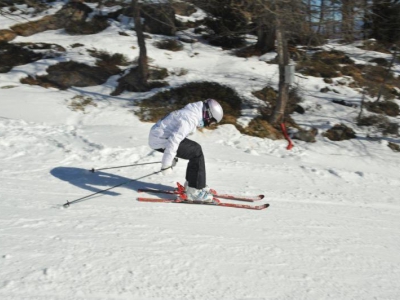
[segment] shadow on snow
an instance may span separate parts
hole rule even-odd
[[[145,176],[139,177],[138,180],[100,171],[92,172],[86,169],[70,167],[58,167],[51,170],[50,172],[53,176],[69,183],[82,189],[84,189],[94,193],[97,193],[117,185],[121,185],[118,187],[125,187],[136,191],[140,188],[153,189],[171,189],[171,186],[168,186],[160,184],[156,184],[140,180],[139,179]],[[105,195],[116,196],[121,194],[111,190],[102,192]]]

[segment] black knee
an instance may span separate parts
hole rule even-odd
[[[195,157],[199,157],[203,156],[203,153],[201,145],[196,143],[195,147],[193,147],[193,154]]]

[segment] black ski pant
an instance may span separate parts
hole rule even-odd
[[[177,157],[183,159],[189,160],[187,167],[186,174],[186,178],[189,187],[192,187],[198,189],[203,189],[206,185],[206,178],[205,159],[201,147],[198,143],[186,138],[180,143],[177,152]],[[157,151],[164,152],[164,149],[157,149]]]

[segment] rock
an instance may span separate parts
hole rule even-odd
[[[300,130],[292,135],[292,138],[295,139],[307,142],[312,143],[316,142],[315,137],[318,133],[318,130],[315,128],[313,128],[309,130]]]

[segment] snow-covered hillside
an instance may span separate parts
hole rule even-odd
[[[335,143],[319,134],[316,143],[295,142],[293,150],[286,150],[286,141],[275,141],[242,135],[231,125],[224,125],[213,131],[197,132],[192,138],[202,145],[206,158],[208,184],[220,192],[250,195],[265,194],[264,203],[270,203],[270,208],[261,211],[193,205],[136,202],[138,187],[169,188],[184,180],[186,162],[181,159],[171,176],[152,175],[100,194],[64,209],[64,203],[158,171],[158,164],[108,170],[92,173],[90,169],[160,161],[161,155],[147,147],[147,136],[152,123],[141,123],[132,112],[132,101],[146,95],[126,92],[116,97],[109,96],[115,85],[115,76],[103,85],[86,88],[72,88],[65,91],[21,84],[19,80],[29,74],[44,74],[47,67],[61,60],[74,60],[93,65],[93,58],[70,47],[74,42],[113,53],[123,53],[133,60],[138,54],[134,31],[124,28],[131,36],[117,35],[123,24],[115,22],[103,32],[88,36],[68,36],[63,30],[47,31],[28,37],[18,37],[12,42],[43,42],[60,44],[68,49],[64,57],[40,60],[34,63],[16,67],[0,76],[0,296],[4,300],[37,299],[277,299],[380,299],[400,299],[400,201],[400,155],[387,146],[388,142],[400,143],[398,136],[375,140],[367,139],[368,131],[353,125],[359,109],[333,104],[328,98],[360,103],[361,94],[345,85],[335,86],[340,93],[321,93],[320,89],[325,86],[321,78],[296,76],[296,82],[301,88],[306,114],[293,116],[300,125],[325,130],[337,123],[344,123],[356,131],[358,138]],[[212,80],[233,87],[250,101],[257,102],[250,92],[277,81],[277,68],[256,57],[246,59],[233,56],[227,51],[201,43],[186,45],[183,51],[173,52],[158,49],[149,44],[148,55],[154,60],[152,64],[170,69],[185,68],[189,72],[184,76],[172,76],[167,79],[172,87],[195,80]],[[339,49],[360,62],[383,54],[332,43],[328,47]],[[85,112],[70,110],[69,103],[75,95],[90,96],[98,106],[87,106]],[[0,28],[7,28],[17,21],[0,17]],[[397,76],[400,72],[400,66],[396,66]]]

